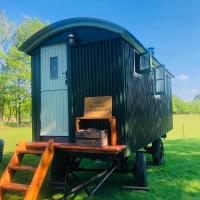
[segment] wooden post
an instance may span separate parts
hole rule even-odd
[[[185,131],[184,122],[183,125],[183,139],[185,139]]]
[[[117,140],[116,125],[116,118],[114,117],[112,117],[111,122],[111,145],[113,146],[117,144]]]
[[[0,190],[0,200],[4,200],[5,190]]]
[[[80,130],[79,126],[80,120],[79,118],[76,118],[76,131],[79,131]]]

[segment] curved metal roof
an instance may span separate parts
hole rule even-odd
[[[33,35],[26,41],[21,45],[19,49],[29,54],[32,51],[39,45],[46,40],[51,37],[55,35],[68,29],[86,26],[91,27],[101,28],[110,31],[120,34],[122,38],[123,38],[131,44],[142,53],[148,50],[128,31],[124,28],[114,23],[105,20],[93,18],[72,18],[70,19],[66,19],[52,24],[42,29]]]
[[[69,29],[81,27],[90,27],[99,28],[114,32],[118,34],[133,46],[141,53],[147,52],[148,51],[135,36],[129,32],[129,31],[122,27],[114,23],[105,20],[94,18],[79,17],[77,18],[72,18],[59,21],[55,23],[51,24],[44,28],[34,34],[19,47],[19,51],[20,50],[28,54],[29,54],[39,45],[46,40],[55,35]],[[153,64],[156,66],[160,66],[161,64],[154,56],[153,58]]]

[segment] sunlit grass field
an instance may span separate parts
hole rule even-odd
[[[174,123],[173,129],[168,135],[168,139],[190,139],[188,138],[195,139],[200,139],[200,115],[174,115],[173,118],[173,125]]]
[[[200,120],[200,115],[174,115],[174,129],[168,134],[168,138],[164,141],[165,149],[165,164],[160,167],[156,167],[151,164],[152,160],[150,155],[147,155],[147,161],[148,169],[147,171],[149,192],[144,193],[132,191],[123,190],[121,186],[131,184],[134,180],[132,174],[114,174],[103,186],[93,199],[100,200],[115,200],[113,199],[122,200],[127,200],[131,199],[136,200],[177,200],[200,200]],[[31,128],[5,128],[0,128],[0,138],[5,139],[5,145],[4,158],[2,163],[0,163],[0,175],[8,163],[8,162],[11,155],[15,148],[15,144],[19,142],[22,139],[29,141],[31,140]],[[62,198],[62,194],[55,190],[50,189],[47,184],[50,176],[47,176],[40,193],[39,199],[57,199]],[[23,182],[30,180],[30,174],[18,174],[17,179]],[[22,199],[21,195],[13,194],[7,194],[6,199],[13,200]],[[36,163],[38,158],[27,157],[24,162],[27,164],[30,163]],[[74,199],[78,200],[84,199],[86,196],[83,191],[80,195]]]

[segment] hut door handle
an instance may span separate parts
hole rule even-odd
[[[68,82],[68,73],[66,69],[66,72],[61,73],[66,75],[65,83],[67,84]]]

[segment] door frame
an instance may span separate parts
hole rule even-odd
[[[53,136],[40,136],[41,126],[41,122],[40,118],[41,112],[41,92],[40,94],[41,88],[41,48],[43,47],[47,47],[53,45],[60,44],[58,43],[53,43],[55,44],[49,43],[50,44],[46,43],[47,44],[38,47],[31,55],[31,72],[32,94],[32,140],[35,141],[40,141],[44,138],[48,139],[49,137],[53,138]],[[68,76],[68,121],[68,125],[69,135],[67,136],[56,136],[55,138],[59,137],[60,139],[65,138],[64,140],[65,142],[67,137],[70,142],[74,142],[74,135],[72,131],[75,126],[75,121],[73,118],[72,106],[73,106],[72,80],[71,69],[71,47],[69,43],[67,42],[61,42],[66,44],[66,52]]]
[[[71,66],[72,68],[71,63],[72,65],[71,58],[71,48],[70,44],[66,42],[66,50],[67,56],[66,54],[67,60],[67,73],[68,89],[68,117],[69,115],[68,119],[68,123],[69,137],[68,135],[69,139],[69,142],[74,142],[74,137],[73,130],[75,130],[75,119],[72,117],[74,116],[73,113],[73,100],[72,83],[72,75]]]

